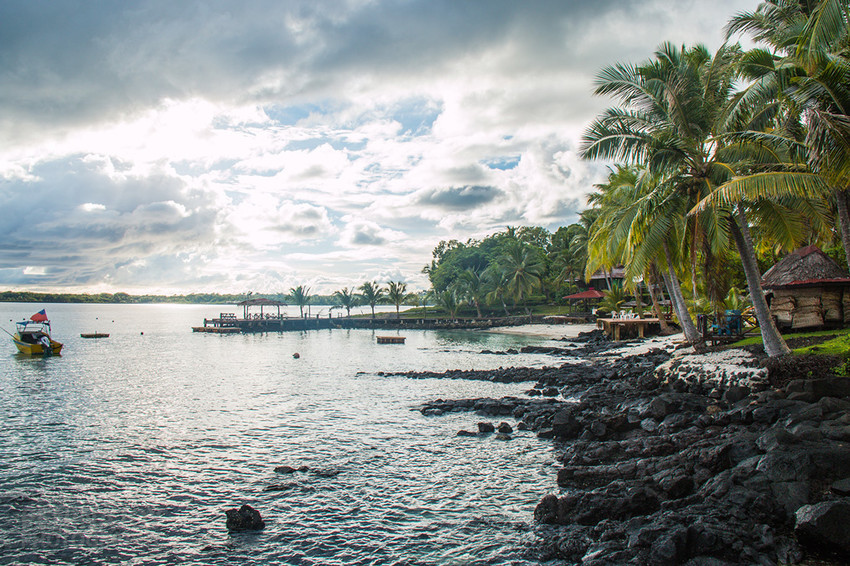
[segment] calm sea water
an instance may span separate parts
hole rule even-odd
[[[372,330],[338,330],[240,335],[192,334],[190,327],[229,308],[217,306],[129,305],[46,305],[56,338],[66,344],[62,357],[30,358],[17,354],[9,337],[0,351],[0,407],[4,426],[0,442],[0,564],[533,564],[528,548],[534,543],[532,511],[543,494],[556,490],[552,445],[519,431],[510,442],[454,436],[462,428],[473,429],[481,418],[473,414],[424,417],[414,407],[431,399],[519,394],[530,386],[377,376],[377,372],[556,364],[550,356],[489,356],[478,352],[547,343],[544,339],[477,332],[405,331],[406,345],[377,345]],[[259,509],[268,525],[261,532],[228,534],[223,510],[245,503]],[[45,305],[0,303],[0,320],[7,329]],[[277,465],[308,466],[311,471],[285,475],[273,472]],[[78,334],[96,331],[111,333],[107,340],[84,340]]]

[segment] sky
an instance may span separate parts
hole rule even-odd
[[[440,240],[482,238],[511,226],[542,226],[552,231],[576,221],[594,184],[604,180],[608,164],[581,160],[578,151],[583,130],[612,100],[593,96],[593,78],[607,64],[646,61],[663,41],[719,47],[729,17],[758,7],[755,0],[526,0],[138,0],[3,0],[0,11],[0,290],[155,293],[284,293],[301,284],[320,294],[368,282],[404,281],[411,290],[428,288],[423,270]]]

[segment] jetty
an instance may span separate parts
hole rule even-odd
[[[274,313],[266,313],[262,315],[250,313],[248,317],[238,317],[233,313],[220,313],[218,317],[204,319],[203,326],[193,326],[192,331],[217,334],[316,330],[339,329],[367,329],[393,331],[416,330],[486,330],[487,328],[550,323],[541,316],[492,317],[476,318],[460,318],[452,319],[419,317],[415,318],[401,317],[385,313],[374,318],[368,317],[325,316],[303,317],[292,317],[278,316]]]
[[[574,315],[560,317],[529,315],[494,317],[457,317],[453,318],[403,317],[395,313],[383,313],[375,317],[328,316],[304,316],[288,317],[281,314],[280,307],[287,306],[286,303],[263,298],[245,300],[236,305],[242,307],[241,316],[234,313],[220,313],[217,317],[204,319],[202,326],[193,326],[192,330],[196,332],[220,334],[338,329],[367,329],[396,331],[409,330],[432,330],[475,329],[484,330],[490,328],[531,324],[588,322],[592,316]]]
[[[618,342],[624,334],[626,336],[633,335],[635,330],[639,338],[644,339],[646,328],[651,325],[660,325],[659,319],[655,318],[600,318],[596,320],[597,328],[602,329],[608,338]]]

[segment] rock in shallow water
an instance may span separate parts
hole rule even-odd
[[[227,519],[226,526],[229,531],[261,530],[265,527],[265,523],[258,511],[249,505],[243,504],[239,509],[233,508],[225,511]]]

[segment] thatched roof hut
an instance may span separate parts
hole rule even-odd
[[[763,288],[772,293],[770,308],[778,324],[785,327],[798,328],[809,328],[850,322],[850,275],[816,246],[810,246],[793,251],[764,274],[762,281]]]

